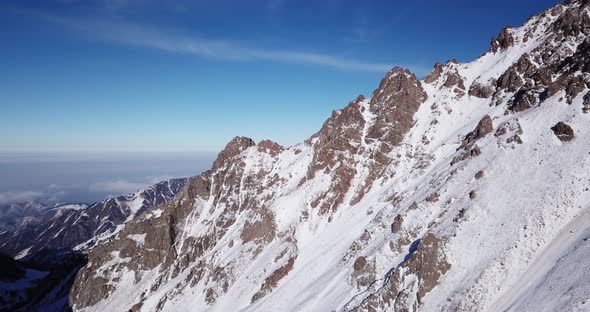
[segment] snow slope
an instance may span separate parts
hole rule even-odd
[[[408,70],[393,68],[369,98],[359,97],[327,120],[320,131],[302,144],[286,148],[269,141],[256,142],[237,136],[220,154],[211,170],[191,179],[174,200],[127,223],[115,239],[99,244],[89,255],[89,263],[78,274],[70,299],[75,310],[192,311],[559,311],[589,311],[589,236],[590,176],[585,168],[590,167],[588,114],[590,77],[589,50],[590,18],[588,1],[571,1],[530,18],[521,28],[503,30],[489,51],[471,63],[437,65],[431,74],[419,82]],[[554,124],[564,122],[573,132],[557,133]]]

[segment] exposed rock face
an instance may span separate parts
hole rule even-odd
[[[375,122],[367,134],[366,142],[372,139],[379,140],[386,145],[384,152],[400,142],[406,132],[409,130],[413,123],[413,115],[418,109],[420,105],[427,97],[415,75],[406,69],[395,67],[388,74],[381,82],[380,86],[374,91],[369,106],[370,111],[376,116]]]
[[[520,89],[515,95],[509,108],[512,112],[521,112],[530,108],[535,104],[537,100],[535,95],[530,90],[526,89]]]
[[[316,139],[317,152],[314,154],[314,158],[305,178],[301,183],[314,178],[318,172],[323,171],[326,173],[333,172],[333,179],[331,190],[319,196],[312,204],[313,207],[319,207],[323,213],[335,210],[338,205],[342,203],[345,193],[350,188],[352,179],[356,173],[356,168],[350,165],[354,162],[353,155],[357,155],[360,151],[361,144],[362,130],[365,126],[365,121],[362,116],[361,107],[361,103],[365,97],[359,96],[356,100],[350,103],[342,110],[333,112],[331,117],[326,121],[319,132],[311,138]],[[343,166],[337,164],[348,164]]]
[[[447,73],[445,82],[444,82],[443,86],[449,88],[450,88],[457,87],[453,89],[456,94],[463,95],[464,93],[465,87],[463,79],[460,75],[457,70],[455,70]]]
[[[522,79],[518,73],[516,67],[511,67],[503,74],[499,78],[497,82],[497,88],[501,89],[505,89],[509,92],[514,92],[518,90],[524,83]]]
[[[178,222],[189,214],[196,200],[205,199],[209,196],[209,182],[206,176],[191,178],[187,186],[180,192],[180,198],[168,204],[169,208],[164,211],[158,207],[129,224],[125,229],[118,234],[119,239],[110,240],[97,246],[89,255],[88,265],[78,273],[70,299],[81,307],[93,305],[109,297],[111,292],[115,289],[105,278],[105,276],[114,275],[116,280],[120,280],[129,271],[134,271],[137,281],[139,272],[156,268],[161,265],[171,266],[178,255],[176,246]],[[213,246],[210,238],[206,237],[193,242],[193,254],[187,256],[193,259],[197,258],[194,256]],[[104,268],[105,263],[114,263],[112,268]],[[85,288],[92,289],[92,292],[79,292]],[[231,154],[226,152],[222,154],[225,157]],[[192,197],[193,201],[185,200]],[[230,149],[236,150],[233,145]],[[157,283],[152,287],[157,288]]]
[[[261,240],[267,243],[271,241],[275,235],[275,229],[274,220],[272,214],[265,212],[259,216],[261,216],[260,220],[258,220],[252,223],[246,221],[240,236],[243,242],[246,243],[257,240]]]
[[[232,139],[220,153],[214,163],[212,167],[213,171],[214,170],[221,168],[229,162],[234,157],[238,155],[245,150],[250,147],[256,145],[256,144],[252,139],[244,137],[236,137]],[[272,144],[267,143],[263,143],[262,146],[267,146]]]
[[[589,93],[588,91],[584,97],[583,108],[583,113],[587,113],[590,112],[590,90]]]
[[[359,272],[363,270],[365,267],[367,263],[366,258],[361,256],[357,258],[354,263],[354,270],[355,272]]]
[[[91,205],[81,204],[69,204],[43,209],[38,213],[21,218],[14,229],[3,233],[0,237],[2,248],[11,254],[20,257],[20,267],[25,269],[25,276],[10,283],[15,289],[0,295],[5,301],[0,303],[0,310],[21,311],[60,311],[69,309],[67,299],[77,271],[88,261],[84,254],[102,240],[114,235],[119,226],[141,214],[153,206],[170,201],[185,184],[188,179],[173,179],[158,183],[143,190],[124,196],[112,197]],[[13,270],[7,263],[6,269]]]
[[[285,277],[293,268],[295,262],[295,258],[290,258],[285,265],[273,272],[270,276],[266,278],[260,290],[252,297],[251,302],[253,303],[257,301],[261,298],[266,294],[271,292],[277,285],[279,281]]]
[[[398,232],[401,228],[401,226],[403,222],[403,218],[399,213],[395,218],[393,224],[392,222],[391,229],[392,233],[394,233]]]
[[[476,178],[474,179],[480,179],[484,177],[485,172],[482,170],[481,170],[477,172],[474,177]]]
[[[588,74],[590,70],[589,43],[587,37],[590,31],[587,3],[566,7],[558,6],[549,11],[558,16],[550,25],[551,30],[543,44],[539,45],[528,53],[523,53],[516,63],[509,67],[498,79],[496,83],[497,90],[494,94],[495,97],[501,97],[508,93],[512,94],[508,110],[514,112],[522,112],[555,95],[564,90],[566,102],[571,103],[574,98],[587,87],[589,81]],[[500,41],[496,40],[497,44],[492,46],[493,53],[500,49]],[[502,31],[506,34],[500,37],[509,38],[509,32]],[[531,28],[530,33],[534,32],[537,28]],[[540,17],[547,18],[544,12]],[[514,41],[510,38],[507,42]]]
[[[432,83],[439,79],[441,76],[443,72],[443,66],[441,63],[437,62],[436,62],[434,66],[434,69],[424,78],[424,82],[428,84]]]
[[[401,141],[413,124],[413,117],[420,105],[427,97],[415,75],[408,70],[395,66],[386,76],[372,95],[371,99],[367,101],[361,96],[341,110],[333,112],[332,117],[325,122],[321,130],[311,138],[310,142],[314,142],[316,153],[305,177],[300,184],[312,179],[321,171],[332,175],[332,184],[330,189],[316,198],[312,203],[312,207],[319,207],[323,214],[334,210],[343,202],[345,194],[352,186],[352,181],[358,172],[355,164],[357,155],[363,155],[373,160],[363,186],[353,198],[351,204],[357,204],[370,188],[375,179],[391,161],[390,153]],[[372,116],[371,120],[366,121],[364,115]]]
[[[271,154],[272,156],[276,156],[280,154],[284,149],[284,147],[283,147],[277,143],[269,140],[264,140],[257,144],[260,152],[265,152]]]
[[[250,151],[264,159],[272,160],[283,151],[281,147],[269,141],[264,141],[257,145],[249,138],[237,137],[229,142],[213,164],[212,169],[199,176],[191,178],[189,183],[172,202],[155,207],[127,226],[118,234],[118,238],[96,247],[89,255],[89,265],[78,274],[70,299],[80,308],[95,305],[118,289],[111,286],[104,276],[108,276],[112,279],[121,280],[131,271],[134,276],[134,283],[141,282],[143,273],[162,268],[163,273],[151,284],[150,291],[155,292],[159,290],[161,285],[180,274],[187,274],[185,286],[199,284],[206,276],[211,282],[211,286],[206,289],[206,303],[212,304],[227,291],[234,278],[233,266],[213,266],[206,263],[204,257],[225,235],[232,226],[237,223],[240,216],[245,216],[240,223],[242,244],[249,246],[249,252],[256,256],[263,247],[275,239],[276,229],[273,213],[267,209],[267,200],[272,194],[265,197],[262,193],[268,186],[280,182],[278,178],[267,179],[267,184],[261,184],[258,179],[267,176],[269,168],[262,167],[257,171],[246,173],[245,152]],[[205,225],[211,229],[200,235],[187,237],[182,232],[187,220],[198,220],[201,215],[215,214],[215,220],[207,221]],[[270,291],[279,280],[278,276],[289,271],[292,263],[270,279],[257,298]],[[120,263],[106,271],[101,270],[104,263]],[[133,306],[142,306],[146,298],[142,295]],[[96,290],[90,293],[78,291],[90,287]],[[163,306],[167,303],[163,301],[158,306]],[[206,266],[213,269],[204,271]]]
[[[488,85],[484,85],[476,82],[477,83],[474,83],[470,86],[468,94],[475,97],[482,98],[488,98],[493,94],[494,90],[494,88]]]
[[[382,311],[386,310],[403,311],[414,311],[419,308],[423,297],[435,287],[437,286],[441,277],[451,268],[451,264],[447,260],[443,250],[443,242],[430,232],[419,243],[416,250],[411,252],[409,258],[405,261],[392,272],[381,289],[376,293],[368,296],[359,307],[355,308],[354,311]],[[411,300],[415,295],[416,301]]]
[[[415,75],[406,69],[394,67],[381,82],[380,86],[374,91],[368,108],[374,117],[374,122],[366,133],[364,143],[373,146],[366,156],[373,160],[371,169],[364,182],[364,186],[353,199],[351,205],[359,202],[370,188],[375,180],[380,176],[391,161],[391,153],[395,147],[399,145],[406,134],[414,124],[414,115],[420,106],[428,97]]]
[[[450,164],[453,165],[468,158],[478,156],[482,153],[480,149],[475,143],[493,131],[493,126],[491,117],[489,115],[485,115],[479,122],[475,129],[467,134],[456,151],[460,151],[459,155],[455,156]]]
[[[514,38],[511,33],[511,29],[510,27],[506,27],[502,29],[497,38],[492,38],[491,45],[491,51],[495,53],[499,51],[505,50],[510,47],[514,45]]]
[[[475,129],[472,132],[468,133],[462,143],[461,147],[464,148],[471,145],[480,139],[484,137],[493,131],[493,123],[491,118],[489,115],[485,115],[479,122]]]
[[[554,133],[560,140],[564,142],[568,142],[574,139],[574,132],[572,128],[568,125],[562,122],[558,122],[556,125],[551,128],[551,129]]]
[[[368,286],[375,281],[376,275],[375,269],[375,265],[374,261],[368,261],[364,256],[359,256],[355,261],[353,267],[352,278],[357,287],[361,289]]]

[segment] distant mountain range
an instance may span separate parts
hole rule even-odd
[[[0,251],[9,259],[15,258],[19,260],[15,265],[23,268],[24,272],[39,272],[34,274],[37,281],[24,283],[28,286],[15,291],[3,292],[0,285],[0,298],[5,298],[2,304],[11,309],[52,311],[47,306],[53,307],[56,311],[67,307],[67,292],[57,290],[68,289],[76,272],[85,261],[85,255],[95,244],[116,234],[124,224],[154,206],[167,203],[187,184],[188,178],[180,178],[160,182],[142,190],[124,196],[110,197],[93,204],[59,204],[50,206],[30,201],[25,203],[8,205],[9,209],[4,211],[3,219],[6,225],[0,235]],[[7,284],[22,284],[27,280],[32,280],[29,275],[25,274]],[[5,272],[11,271],[7,265]]]
[[[0,233],[7,231],[13,230],[17,226],[19,219],[27,216],[35,214],[52,207],[52,205],[47,205],[40,202],[34,201],[29,201],[4,204],[0,205]]]

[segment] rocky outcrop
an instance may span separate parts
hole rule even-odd
[[[588,6],[584,4],[567,7],[558,6],[550,11],[559,17],[550,25],[551,31],[544,43],[529,52],[524,54],[497,79],[495,96],[500,98],[507,93],[511,94],[508,110],[512,112],[522,112],[544,101],[562,91],[565,92],[565,101],[571,104],[574,98],[589,85],[590,65],[590,41],[586,38],[590,29],[590,19],[586,10]],[[496,40],[497,44],[493,45],[496,51],[501,50],[500,41]],[[509,32],[503,31],[504,35],[499,37],[510,38]],[[580,44],[573,43],[580,40]]]
[[[451,160],[451,166],[457,163],[467,159],[471,157],[475,157],[481,155],[481,149],[475,144],[480,140],[493,131],[493,125],[491,117],[489,115],[485,115],[479,122],[475,129],[467,134],[457,149],[460,153]]]
[[[190,179],[189,183],[171,202],[154,207],[137,219],[126,225],[116,238],[98,246],[89,254],[89,263],[77,276],[70,299],[78,308],[94,305],[115,293],[118,289],[112,282],[122,280],[130,271],[135,277],[135,284],[147,279],[144,275],[160,268],[156,279],[151,282],[149,292],[156,292],[164,284],[181,274],[187,275],[185,287],[197,284],[206,278],[211,282],[205,292],[206,302],[211,305],[230,288],[235,274],[231,266],[212,266],[204,256],[224,237],[234,224],[240,223],[242,245],[249,246],[248,252],[255,258],[262,249],[276,238],[276,227],[273,213],[268,208],[268,198],[261,195],[268,186],[281,182],[276,178],[265,180],[268,184],[260,183],[259,179],[268,175],[270,169],[264,166],[251,169],[246,167],[246,154],[249,150],[259,157],[272,160],[285,150],[272,141],[263,141],[257,145],[250,138],[236,137],[227,144],[213,164],[211,170]],[[187,236],[185,225],[189,222],[196,222],[201,215],[215,214],[212,220],[205,222],[205,226],[208,230],[201,234]],[[146,298],[143,294],[134,305],[141,306]],[[82,291],[88,287],[96,290],[90,293]],[[118,264],[104,268],[109,262]],[[166,301],[161,301],[160,306],[166,305]],[[270,286],[263,291],[272,291]],[[233,239],[229,245],[234,246]]]
[[[280,280],[287,276],[288,274],[293,268],[295,262],[295,258],[290,258],[285,265],[281,267],[274,271],[271,275],[266,278],[259,291],[252,297],[251,302],[253,303],[257,301],[263,297],[268,293],[269,293],[276,287]]]
[[[354,163],[353,156],[360,152],[361,144],[362,130],[365,126],[365,121],[362,115],[361,108],[361,102],[365,101],[364,97],[360,96],[352,102],[347,105],[344,109],[333,112],[331,117],[326,121],[318,133],[313,136],[311,140],[315,140],[316,151],[314,155],[305,177],[300,183],[300,186],[307,181],[311,180],[320,172],[331,173],[333,178],[330,190],[318,196],[312,203],[312,207],[319,207],[320,211],[325,214],[330,211],[335,211],[338,206],[343,202],[344,195],[350,187],[352,179],[356,173],[356,169],[351,165]]]
[[[381,82],[378,88],[374,91],[369,105],[369,109],[375,116],[375,122],[369,130],[364,142],[369,142],[372,140],[378,140],[383,143],[384,150],[381,152],[388,152],[391,148],[399,143],[413,124],[413,117],[420,105],[428,98],[416,76],[408,70],[397,67],[394,67]]]
[[[476,82],[470,86],[468,93],[471,97],[472,96],[480,98],[487,98],[491,97],[494,92],[494,88],[492,86],[480,84],[481,83]]]
[[[514,95],[514,97],[509,105],[509,110],[516,112],[521,112],[526,110],[534,106],[537,101],[537,98],[533,90],[522,88]]]
[[[498,38],[492,38],[491,43],[491,48],[490,48],[493,53],[497,53],[498,51],[502,51],[514,45],[514,38],[511,33],[511,27],[506,27],[502,29],[502,30],[497,37]]]
[[[445,81],[443,85],[443,87],[453,89],[453,91],[457,94],[461,96],[464,95],[465,87],[463,77],[462,78],[456,69],[448,72],[445,77]]]
[[[403,311],[416,311],[421,304],[425,295],[438,285],[439,281],[450,269],[451,265],[446,258],[443,248],[444,242],[431,233],[422,238],[419,242],[416,249],[410,251],[411,253],[405,261],[396,268],[386,280],[383,287],[377,292],[364,299],[362,304],[352,311],[382,311],[386,310]]]
[[[361,96],[341,110],[334,111],[331,117],[325,122],[320,131],[309,140],[307,144],[313,144],[315,150],[314,157],[308,169],[306,177],[301,181],[300,185],[315,178],[319,172],[330,174],[332,178],[332,183],[330,189],[319,195],[311,204],[313,208],[318,207],[323,214],[335,210],[343,202],[345,194],[351,188],[353,179],[357,173],[355,155],[363,155],[373,160],[370,165],[370,172],[363,183],[364,185],[352,199],[351,204],[357,204],[371,187],[374,180],[391,161],[389,154],[402,140],[413,124],[413,117],[422,102],[426,100],[427,96],[416,76],[407,69],[394,67],[386,76],[375,91],[368,102]],[[365,120],[365,115],[372,116],[372,120]],[[369,145],[375,145],[369,150],[365,147]]]
[[[573,140],[575,135],[573,129],[568,125],[562,122],[559,122],[551,128],[553,132],[561,141],[566,142]]]
[[[190,179],[187,185],[172,202],[154,207],[140,218],[129,223],[118,235],[118,239],[112,239],[97,246],[88,254],[88,265],[79,272],[74,283],[73,290],[70,296],[70,301],[76,304],[79,308],[93,305],[109,297],[116,287],[112,285],[112,279],[120,280],[127,271],[135,272],[136,281],[138,281],[142,271],[150,270],[160,266],[172,266],[178,255],[176,245],[178,237],[177,233],[180,220],[184,219],[190,213],[195,202],[200,199],[206,199],[209,195],[209,182],[206,177],[199,176]],[[194,251],[203,253],[203,249],[211,248],[211,244],[202,245],[195,242],[192,247]],[[113,267],[104,267],[109,263],[113,263]],[[92,292],[82,291],[91,288]]]
[[[489,115],[485,115],[478,123],[478,124],[474,130],[467,134],[462,143],[461,148],[465,148],[474,144],[475,142],[484,137],[493,131],[493,123],[491,118]]]
[[[267,243],[271,241],[275,237],[276,229],[273,215],[268,211],[264,211],[257,220],[253,222],[247,221],[246,222],[240,235],[241,240],[242,239],[243,243],[247,243],[252,241],[261,240]]]
[[[221,168],[229,162],[231,162],[232,158],[238,155],[248,148],[257,145],[252,139],[244,137],[236,137],[231,140],[219,154],[213,164],[212,169],[214,171]],[[264,145],[269,145],[265,143]]]
[[[367,131],[364,142],[365,144],[374,146],[365,156],[372,160],[371,167],[368,175],[363,182],[363,186],[354,197],[350,203],[354,205],[359,202],[372,186],[374,181],[382,174],[384,169],[391,163],[391,151],[401,143],[404,137],[414,124],[414,115],[420,106],[428,97],[421,84],[413,73],[406,69],[394,67],[381,82],[379,87],[373,93],[369,105],[369,109],[374,118],[374,122]]]
[[[443,72],[443,66],[441,63],[437,62],[436,62],[432,71],[423,79],[424,83],[430,84],[438,80],[441,76]]]
[[[268,153],[273,156],[277,156],[278,155],[282,152],[284,151],[284,147],[275,142],[268,140],[263,140],[257,144],[259,152],[263,152]]]
[[[375,262],[367,259],[363,256],[358,256],[354,262],[353,267],[353,271],[351,276],[353,281],[357,288],[361,289],[368,286],[374,282],[376,277],[375,266]]]
[[[505,72],[499,77],[496,83],[496,87],[499,89],[504,89],[508,92],[516,92],[524,83],[515,66],[512,66]]]
[[[583,99],[583,110],[582,108],[583,113],[587,113],[590,112],[590,91],[588,92],[587,92]]]
[[[559,17],[553,25],[553,31],[561,34],[564,36],[573,36],[586,35],[586,36],[590,34],[590,17],[586,14],[583,13],[583,9],[588,7],[588,3],[584,1],[580,1],[578,4],[581,6],[576,7],[572,10],[568,10],[563,13]]]

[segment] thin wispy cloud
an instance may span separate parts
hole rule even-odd
[[[46,19],[80,32],[87,38],[124,45],[136,46],[176,53],[192,55],[197,57],[230,61],[240,61],[244,62],[253,61],[266,61],[279,63],[323,66],[345,71],[386,72],[393,66],[389,64],[366,62],[330,54],[278,49],[250,47],[246,44],[229,40],[221,40],[195,37],[186,35],[173,30],[164,30],[145,25],[116,20],[87,19],[83,20],[52,16],[45,16]]]

